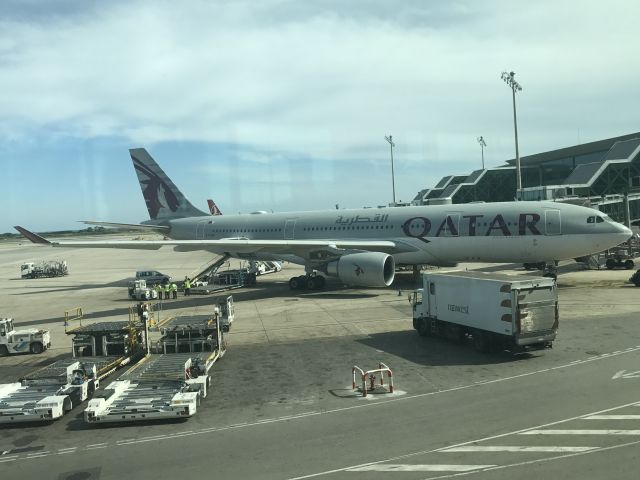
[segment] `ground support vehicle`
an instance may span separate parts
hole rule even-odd
[[[155,270],[140,270],[136,272],[136,280],[145,280],[148,287],[154,286],[158,284],[165,284],[171,282],[171,276],[162,273]]]
[[[45,261],[38,263],[32,262],[28,262],[21,265],[21,277],[24,279],[55,277],[68,275],[68,269],[67,262],[63,260],[61,261],[56,260],[54,261]]]
[[[48,330],[34,329],[14,330],[13,318],[0,318],[0,355],[4,355],[30,352],[38,355],[51,346],[50,332]]]
[[[471,338],[477,350],[483,352],[507,349],[515,353],[530,349],[540,349],[551,346],[555,339],[559,320],[556,280],[547,277],[519,276],[479,272],[424,273],[423,278],[423,288],[415,291],[411,299],[413,310],[413,327],[423,336],[442,336],[462,340]]]
[[[143,301],[145,300],[158,299],[158,293],[156,289],[148,287],[146,280],[131,280],[128,284],[128,295],[130,299]]]
[[[634,255],[630,245],[624,244],[604,252],[605,262],[606,269],[624,268],[629,270],[634,268],[635,264],[633,259]]]
[[[76,358],[95,357],[113,359],[107,372],[99,372],[102,378],[115,369],[142,358],[146,353],[146,336],[145,327],[141,322],[123,321],[116,321],[112,322],[101,322],[80,326],[67,330],[67,334],[72,336],[72,356]]]
[[[215,362],[225,354],[226,349],[222,331],[215,316],[201,315],[197,316],[181,316],[168,319],[159,326],[162,337],[154,346],[154,351],[162,353],[151,354],[103,390],[97,392],[85,411],[85,421],[90,424],[116,422],[131,422],[162,419],[186,418],[195,415],[202,399],[206,396],[211,383],[209,372]]]
[[[78,404],[90,397],[97,387],[99,382],[96,363],[88,359],[81,360],[75,359],[64,359],[57,361],[26,376],[19,382],[0,385],[0,424],[52,421],[62,416]]]
[[[195,286],[191,286],[191,293],[195,293],[206,294],[240,288],[247,286],[255,286],[257,274],[246,268],[234,269],[226,270],[221,272],[213,273],[211,275],[202,277],[200,281],[196,282]]]
[[[640,270],[637,270],[631,278],[630,276],[629,282],[634,284],[636,287],[640,287]]]
[[[235,317],[235,313],[233,301],[233,296],[226,296],[228,297],[219,300],[214,308],[214,317],[217,318],[220,324],[220,327],[223,332],[229,332],[230,329]]]
[[[202,398],[206,396],[210,380],[208,375],[196,375],[200,367],[194,367],[194,358],[204,361],[210,354],[203,353],[173,354],[153,354],[148,356],[117,380],[109,384],[107,388],[97,391],[85,410],[84,415],[85,421],[89,424],[119,422],[132,422],[149,420],[186,418],[195,415]]]

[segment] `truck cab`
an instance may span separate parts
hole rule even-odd
[[[34,270],[35,266],[34,262],[29,262],[21,265],[21,277],[23,278],[29,278]]]

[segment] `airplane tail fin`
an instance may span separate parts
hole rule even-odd
[[[222,215],[222,213],[213,200],[209,199],[207,201],[209,209],[210,212],[212,216],[217,216]]]
[[[208,215],[195,207],[189,202],[166,174],[144,148],[129,149],[132,160],[148,210],[150,218],[154,220],[172,219]]]

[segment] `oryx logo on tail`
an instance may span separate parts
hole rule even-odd
[[[144,186],[143,191],[143,195],[145,199],[151,219],[156,219],[161,208],[165,208],[173,212],[177,210],[179,202],[176,196],[171,190],[169,186],[157,175],[138,160],[134,158],[134,168],[139,172],[146,176],[147,180],[140,180],[141,186]],[[165,200],[164,204],[161,200],[161,196]]]
[[[129,149],[135,171],[146,203],[150,218],[154,220],[161,220],[192,217],[208,216],[207,214],[197,209],[189,202],[166,174],[144,148]]]

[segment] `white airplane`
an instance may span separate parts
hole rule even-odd
[[[203,251],[242,259],[272,261],[285,260],[305,266],[306,275],[289,279],[290,288],[323,288],[325,276],[336,277],[348,285],[382,287],[392,285],[396,265],[419,265],[454,266],[458,262],[541,263],[553,265],[559,260],[576,258],[605,250],[626,241],[632,234],[630,230],[597,210],[579,206],[545,201],[482,203],[277,213],[258,212],[254,214],[214,216],[196,209],[185,197],[144,149],[129,150],[151,218],[141,224],[124,224],[108,222],[85,222],[91,224],[160,231],[168,240],[146,241],[83,241],[51,242],[21,227],[15,227],[33,242],[59,247],[155,249],[170,245],[176,251]]]

